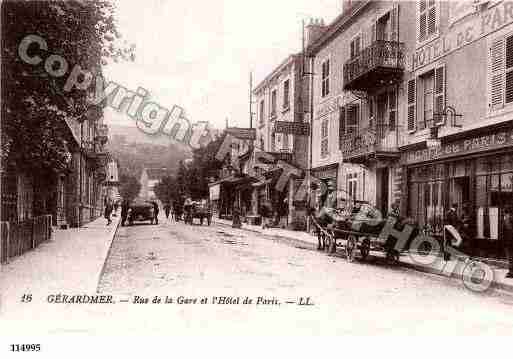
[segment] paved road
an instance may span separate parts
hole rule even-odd
[[[114,318],[123,314],[127,318],[124,330],[151,330],[182,333],[187,332],[210,334],[401,334],[511,334],[513,330],[513,298],[497,292],[481,295],[470,292],[460,283],[433,275],[429,275],[402,268],[388,266],[380,257],[365,263],[348,263],[340,256],[329,256],[297,243],[288,243],[252,233],[223,226],[193,226],[162,220],[158,226],[146,225],[119,228],[99,286],[99,292],[132,299],[137,295],[151,300],[155,295],[172,298],[174,303],[165,305],[117,304],[110,314]],[[214,297],[239,297],[240,304],[212,304]],[[196,304],[176,304],[179,296],[197,300]],[[307,296],[314,306],[297,306],[299,300],[306,301]],[[254,301],[249,305],[241,304],[245,296]],[[207,304],[199,304],[202,298],[206,298]]]

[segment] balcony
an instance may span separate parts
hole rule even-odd
[[[397,159],[401,156],[398,150],[398,132],[396,126],[382,125],[376,125],[371,127],[360,129],[355,133],[350,133],[345,135],[340,138],[340,146],[344,162],[364,164],[370,160],[392,160]]]
[[[394,83],[401,79],[404,71],[404,43],[378,40],[368,47],[364,49],[354,58],[345,63],[343,68],[344,80],[344,90],[368,91],[374,88]]]
[[[108,127],[106,124],[102,124],[97,127],[96,135],[95,139],[99,142],[103,144],[105,144],[108,140]]]

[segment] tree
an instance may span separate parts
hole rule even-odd
[[[176,178],[168,176],[162,179],[155,187],[155,193],[157,197],[160,201],[164,203],[179,202],[181,197],[185,194],[179,192],[179,188],[177,184]]]
[[[114,22],[114,8],[111,2],[103,0],[76,1],[44,1],[8,0],[1,3],[2,59],[2,144],[1,153],[4,166],[10,166],[34,173],[45,171],[59,171],[67,167],[67,141],[70,137],[67,121],[72,123],[81,120],[87,115],[97,119],[103,115],[101,107],[92,107],[87,103],[87,91],[75,89],[64,93],[64,85],[73,67],[78,64],[84,69],[101,74],[101,67],[110,58],[115,60],[133,58],[134,47],[117,46],[120,35],[117,31]],[[21,40],[28,35],[36,35],[41,37],[47,42],[48,51],[41,51],[42,63],[36,66],[25,63],[18,55],[18,50]],[[49,54],[57,54],[67,61],[69,68],[66,74],[61,77],[50,76],[45,69],[44,60]]]
[[[119,182],[120,182],[120,188],[119,190],[122,197],[127,200],[131,201],[136,198],[139,194],[141,187],[140,182],[133,176],[125,174],[121,174]]]

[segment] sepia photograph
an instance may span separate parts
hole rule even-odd
[[[2,0],[1,5],[0,170],[1,177],[0,250],[0,357],[26,352],[50,353],[58,347],[69,355],[95,349],[94,341],[109,337],[190,337],[193,350],[208,350],[208,343],[194,338],[218,337],[364,338],[351,355],[375,357],[369,338],[509,337],[513,332],[513,1],[471,0],[460,1],[246,0]],[[314,356],[298,349],[308,341],[296,339],[292,352],[270,351],[269,357]],[[121,341],[127,357],[138,341]],[[320,345],[336,352],[346,341]],[[97,337],[76,342],[59,339],[85,337]]]

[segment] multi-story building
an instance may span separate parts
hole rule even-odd
[[[304,113],[306,100],[303,78],[303,54],[293,54],[286,59],[265,78],[253,91],[256,107],[256,131],[255,152],[251,163],[255,166],[255,155],[259,152],[265,152],[278,160],[284,161],[299,169],[306,170],[308,163],[308,137],[288,130],[279,130],[277,124],[291,123],[302,124],[305,119]],[[258,168],[259,174],[269,178],[269,181],[260,181],[254,185],[253,200],[253,212],[256,214],[261,203],[267,199],[271,202],[275,210],[279,211],[282,218],[282,225],[290,225],[304,220],[304,208],[298,203],[294,203],[294,193],[300,185],[301,178],[291,178],[282,190],[276,188],[275,183],[281,171],[276,165],[271,165],[266,169]]]
[[[405,25],[413,14],[412,7],[406,2],[378,1],[345,1],[342,14],[308,43],[308,52],[313,70],[312,176],[331,183],[337,187],[337,199],[341,201],[349,199],[365,201],[375,206],[385,214],[389,211],[392,202],[400,200],[401,171],[398,143],[400,129],[402,80],[404,71],[404,57],[408,49],[407,44],[414,39]],[[312,24],[308,32],[318,31],[318,24]]]
[[[472,254],[502,257],[504,248],[503,223],[504,208],[513,203],[513,78],[512,74],[513,64],[513,2],[505,1],[451,2],[422,1],[407,6],[409,19],[403,26],[403,30],[416,36],[408,53],[406,73],[401,96],[406,98],[403,138],[405,142],[401,145],[403,172],[406,182],[404,188],[404,211],[423,225],[428,225],[439,232],[445,212],[456,203],[458,214],[469,223],[467,248]]]

